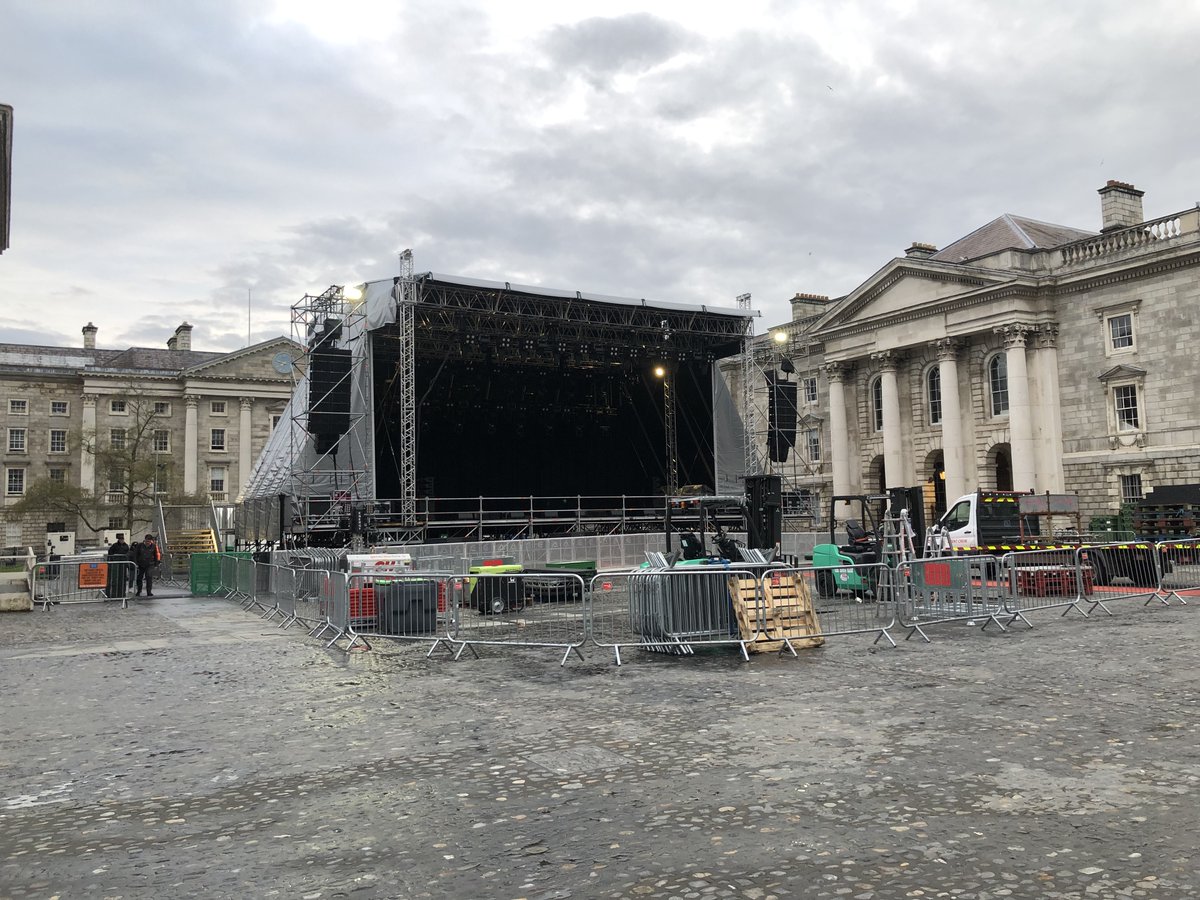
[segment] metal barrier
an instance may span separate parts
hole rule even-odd
[[[219,582],[214,594],[230,599],[237,591],[237,571],[238,557],[223,554],[219,554],[218,563]]]
[[[254,605],[256,580],[255,569],[255,560],[248,558],[236,558],[236,570],[232,598],[242,601],[243,607],[247,609]]]
[[[1075,550],[1079,601],[1091,603],[1088,614],[1099,608],[1112,615],[1105,603],[1113,600],[1145,597],[1145,606],[1157,598],[1167,605],[1169,600],[1158,597],[1161,580],[1159,553],[1155,545],[1148,542],[1119,542],[1115,543],[1088,545]]]
[[[897,570],[880,563],[866,563],[852,566],[824,567],[802,566],[772,569],[764,574],[764,580],[778,572],[791,572],[803,579],[806,590],[813,599],[820,634],[826,638],[862,634],[876,634],[874,644],[885,639],[894,648],[896,644],[889,631],[897,625],[896,604]]]
[[[992,555],[934,557],[903,562],[896,569],[896,615],[899,626],[908,630],[906,640],[918,633],[927,644],[930,639],[923,629],[934,625],[958,622],[977,623],[982,620],[982,629],[993,623],[1006,630],[997,615],[1005,612],[1008,592],[1008,563]]]
[[[134,582],[137,567],[131,560],[86,559],[60,560],[36,565],[33,570],[32,599],[35,604],[40,603],[44,612],[52,604],[58,604],[120,600],[123,609],[128,607],[129,594]]]
[[[1010,618],[1006,624],[1019,620],[1029,627],[1034,627],[1025,615],[1029,612],[1062,608],[1061,617],[1073,609],[1087,617],[1090,611],[1085,611],[1081,604],[1094,593],[1091,570],[1077,548],[1066,548],[1011,552],[1003,557],[1006,583],[1005,612]]]
[[[1185,605],[1188,601],[1182,592],[1190,593],[1194,598],[1200,591],[1200,538],[1187,538],[1183,539],[1161,541],[1157,544],[1158,566],[1160,577],[1158,594],[1165,604],[1173,597]]]
[[[589,591],[580,575],[565,571],[560,573],[494,573],[452,576],[446,581],[450,613],[448,639],[457,646],[456,659],[468,648],[477,656],[476,645],[540,647],[563,650],[562,665],[573,652],[582,659],[579,649],[588,638]]]
[[[746,645],[757,633],[742,634],[730,594],[730,581],[757,580],[754,571],[726,566],[689,566],[676,568],[659,568],[600,574],[592,578],[586,636],[598,647],[612,651],[617,664],[621,665],[621,650],[627,648],[683,655],[694,653],[696,646],[736,645],[748,660]]]
[[[428,656],[441,646],[450,647],[450,637],[452,576],[448,574],[403,572],[392,571],[355,573],[349,576],[347,589],[348,629],[352,645],[359,641],[369,647],[368,637],[380,637],[401,640],[432,642]]]
[[[308,634],[320,640],[331,630],[335,635],[325,644],[326,648],[334,646],[342,637],[351,636],[351,640],[344,650],[349,651],[360,641],[362,637],[350,635],[349,586],[349,577],[348,573],[323,570],[315,570],[319,579],[319,589],[316,600],[318,613],[318,622]]]

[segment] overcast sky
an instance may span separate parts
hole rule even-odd
[[[667,301],[731,306],[746,291],[762,314],[757,331],[785,320],[793,293],[846,294],[917,239],[942,246],[1005,212],[1088,229],[1100,228],[1098,188],[1114,177],[1144,189],[1147,218],[1179,211],[1200,200],[1200,119],[1193,99],[1200,79],[1200,3],[1139,2],[903,2],[713,2],[369,0],[0,0],[0,101],[15,107],[11,248],[0,256],[0,341],[79,345],[84,323],[96,323],[100,347],[160,346],[186,318],[198,349],[234,349],[247,343],[247,296],[252,297],[252,340],[290,333],[290,308],[304,293],[395,274],[397,250],[413,248],[416,269]]]

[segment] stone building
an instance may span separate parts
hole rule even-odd
[[[943,248],[915,243],[843,298],[796,295],[792,320],[755,340],[758,359],[774,368],[786,355],[800,384],[798,443],[788,462],[771,464],[793,489],[820,495],[873,492],[886,486],[925,484],[938,506],[977,487],[1078,493],[1088,516],[1111,513],[1158,485],[1200,483],[1200,208],[1144,221],[1141,190],[1112,180],[1101,189],[1101,228],[1098,233],[1005,214]]]
[[[96,455],[87,449],[88,442],[111,447],[127,440],[128,429],[138,426],[138,410],[146,410],[145,428],[160,472],[152,489],[165,499],[182,495],[223,503],[236,500],[257,456],[280,417],[292,391],[291,361],[300,357],[301,347],[283,336],[228,353],[192,350],[190,324],[180,324],[163,349],[135,347],[122,350],[96,348],[97,328],[89,323],[83,330],[82,348],[0,344],[0,447],[4,481],[0,504],[0,537],[5,547],[42,546],[47,531],[76,531],[78,539],[85,544],[97,538],[78,521],[48,522],[46,512],[17,517],[10,509],[37,479],[67,481],[113,504],[106,524],[112,528],[129,528],[104,473],[96,470]]]

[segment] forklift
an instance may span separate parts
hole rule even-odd
[[[896,555],[921,544],[925,532],[922,487],[888,489],[887,493],[832,496],[829,508],[829,542],[815,545],[809,558],[815,568],[815,582],[819,596],[824,598],[833,597],[840,591],[876,595],[880,570],[875,564],[896,565]],[[847,542],[839,544],[836,537],[838,504],[844,504],[850,509],[841,521]]]

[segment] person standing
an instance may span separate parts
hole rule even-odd
[[[160,559],[160,552],[151,534],[146,534],[144,540],[133,548],[132,557],[136,565],[136,586],[135,596],[140,596],[142,593],[143,579],[145,583],[146,595],[152,597],[153,572]]]
[[[128,587],[127,580],[128,573],[126,563],[130,558],[130,546],[125,540],[123,533],[118,533],[115,540],[109,547],[107,554],[108,569],[107,574],[106,595],[108,599],[124,598]]]

